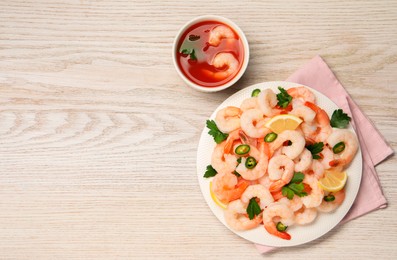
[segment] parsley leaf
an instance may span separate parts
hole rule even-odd
[[[259,215],[261,213],[261,209],[256,200],[256,197],[250,199],[247,209],[246,210],[246,211],[248,215],[251,220],[256,216],[254,215]]]
[[[282,189],[282,195],[286,197],[290,200],[292,200],[294,195],[294,191],[290,189],[286,186],[285,185]]]
[[[195,53],[195,49],[183,49],[180,53],[184,55],[190,55],[190,59],[193,60],[197,60],[197,57]]]
[[[304,186],[302,182],[304,178],[304,174],[300,172],[295,172],[293,177],[289,183],[282,188],[282,195],[287,197],[290,200],[292,200],[295,194],[296,195],[300,197],[307,196],[307,194],[304,190]]]
[[[323,150],[324,144],[323,142],[321,142],[317,143],[311,144],[305,147],[311,152],[313,159],[321,159],[320,155],[318,154]]]
[[[339,128],[346,128],[349,123],[351,120],[351,118],[345,113],[344,113],[342,109],[338,109],[334,111],[331,117],[330,123],[332,127]]]
[[[285,89],[279,86],[278,88],[280,91],[279,95],[278,93],[277,96],[278,101],[277,105],[281,107],[282,108],[286,108],[292,100],[292,96],[289,95]]]
[[[295,172],[293,177],[290,182],[291,183],[298,183],[302,182],[304,178],[304,174],[301,172]]]
[[[216,175],[217,173],[217,171],[210,165],[208,165],[206,169],[205,173],[203,177],[206,178],[212,177]]]
[[[211,120],[207,120],[206,123],[207,128],[208,128],[211,130],[207,133],[213,136],[215,142],[218,144],[225,140],[228,136],[228,134],[222,133],[218,128],[216,125],[215,121]]]

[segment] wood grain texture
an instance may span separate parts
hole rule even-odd
[[[252,244],[233,234],[216,219],[207,206],[199,189],[196,171],[196,148],[206,119],[223,100],[238,90],[258,82],[284,79],[318,53],[323,57],[358,104],[395,149],[397,145],[397,1],[249,1],[230,1],[226,4],[213,1],[131,1],[125,0],[103,1],[0,1],[0,259],[243,259],[281,258],[298,259],[366,259],[370,258],[397,259],[397,225],[396,158],[392,157],[376,168],[389,203],[388,209],[376,211],[335,229],[317,240],[302,246],[281,249],[264,256],[260,256]],[[244,30],[250,44],[251,56],[249,67],[242,79],[230,89],[214,94],[199,93],[186,87],[174,69],[171,57],[172,42],[179,28],[192,17],[205,14],[218,14],[232,19]]]

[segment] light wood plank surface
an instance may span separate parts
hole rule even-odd
[[[334,230],[313,242],[298,247],[281,249],[264,256],[260,255],[251,243],[233,234],[216,219],[206,204],[199,189],[196,171],[196,154],[199,137],[206,120],[221,102],[235,92],[252,84],[266,81],[283,80],[318,53],[322,56],[354,99],[396,150],[397,144],[397,91],[397,1],[224,1],[130,1],[126,0],[92,1],[7,0],[0,3],[0,259],[282,259],[397,259],[397,200],[396,177],[397,159],[393,156],[376,168],[389,204],[388,208],[370,213]],[[242,79],[230,89],[214,94],[199,93],[185,86],[173,67],[171,53],[173,39],[182,25],[193,17],[205,14],[216,14],[230,18],[244,30],[250,44],[251,56],[249,67]]]

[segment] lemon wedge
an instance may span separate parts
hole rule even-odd
[[[321,188],[326,191],[331,192],[337,192],[343,189],[345,185],[347,180],[347,176],[346,172],[334,171],[325,171],[324,178],[320,179],[318,183]]]
[[[282,114],[272,117],[265,125],[266,127],[270,129],[274,132],[278,134],[284,131],[285,130],[295,130],[303,121],[302,119],[296,116],[288,114]]]
[[[214,193],[213,194],[212,187],[212,180],[209,185],[211,198],[212,198],[215,203],[222,208],[225,209],[227,208],[227,205],[220,201]]]

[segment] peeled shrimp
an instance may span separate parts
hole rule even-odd
[[[313,110],[316,114],[315,120],[316,122],[317,127],[316,131],[309,136],[311,138],[317,142],[325,142],[328,137],[331,133],[332,129],[330,125],[330,120],[328,115],[325,110],[322,109],[313,103],[308,101],[306,102],[305,103],[305,107],[306,106]]]
[[[240,230],[238,231],[252,229],[258,226],[262,221],[262,217],[260,216],[256,216],[251,220],[247,217],[246,206],[242,201],[238,199],[233,201],[229,203],[224,213],[226,223],[232,228],[235,230]]]
[[[245,165],[247,157],[241,157],[241,163],[237,166],[236,170],[244,179],[249,180],[256,180],[262,177],[266,172],[268,165],[268,158],[265,152],[265,144],[261,142],[260,148],[259,150],[254,147],[250,147],[250,149],[249,156],[254,157],[257,162],[256,166],[252,169],[248,169]]]
[[[309,150],[305,148],[301,154],[294,160],[295,165],[294,168],[295,172],[301,172],[305,171],[310,168],[313,158],[312,160],[312,155],[310,151]]]
[[[215,27],[210,31],[208,43],[213,46],[218,46],[223,38],[235,38],[235,35],[233,31],[228,27],[223,25],[220,25]]]
[[[274,200],[271,194],[268,189],[266,189],[263,185],[259,184],[255,184],[257,185],[252,185],[247,188],[244,192],[241,197],[241,201],[245,204],[248,205],[250,199],[255,197],[259,199],[260,200],[259,204],[261,209],[265,209],[268,205],[274,201]]]
[[[281,147],[282,145],[282,153],[288,156],[292,160],[298,157],[302,152],[305,146],[306,141],[305,140],[304,136],[299,131],[293,130],[286,130],[281,133],[278,136],[271,144],[270,148],[274,151]],[[283,146],[283,143],[287,141],[291,141],[293,145],[287,146]]]
[[[241,110],[237,107],[232,106],[228,106],[228,107],[222,109],[217,112],[215,119],[216,124],[219,130],[224,133],[229,133],[236,129],[240,128],[240,120]]]
[[[341,205],[345,198],[345,190],[343,189],[339,191],[334,193],[328,193],[324,195],[328,195],[330,194],[334,196],[336,200],[328,202],[324,200],[323,200],[321,204],[317,207],[318,211],[322,212],[326,212],[326,213],[334,211],[335,209]]]
[[[303,204],[300,197],[294,195],[292,199],[292,200],[287,199],[289,198],[283,197],[277,201],[285,204],[293,211],[297,211],[302,208]]]
[[[221,52],[217,54],[216,54],[211,63],[215,68],[219,69],[219,71],[213,72],[206,70],[207,71],[203,71],[208,74],[208,76],[215,78],[219,80],[222,80],[237,72],[239,66],[239,62],[238,61],[233,54],[225,52]]]
[[[327,142],[330,146],[331,147],[333,147],[340,142],[344,142],[345,148],[341,153],[335,155],[336,159],[328,163],[332,166],[342,165],[343,166],[348,165],[353,159],[358,149],[358,142],[357,138],[354,133],[349,130],[345,129],[338,129],[334,128],[332,134],[328,137]]]
[[[308,224],[312,222],[316,219],[317,215],[317,209],[315,208],[306,208],[304,207],[300,210],[296,212],[295,213],[295,223],[300,225],[304,225]]]
[[[249,184],[249,182],[245,180],[238,180],[237,176],[232,173],[219,172],[214,178],[212,182],[212,190],[218,199],[225,203],[227,203],[234,200],[239,199]]]
[[[258,96],[258,103],[261,110],[265,116],[270,117],[276,114],[274,108],[277,104],[277,97],[275,93],[270,89],[264,89],[266,90],[262,90]]]
[[[279,190],[285,185],[289,183],[293,176],[294,172],[294,165],[293,161],[286,156],[284,155],[278,155],[280,156],[276,156],[272,157],[269,161],[268,170],[270,180],[274,181],[270,186],[269,188],[270,192],[274,192]]]
[[[324,195],[324,191],[319,187],[317,178],[311,175],[305,174],[305,176],[303,180],[303,183],[310,185],[311,191],[307,196],[301,197],[302,202],[306,208],[314,208],[320,205],[323,199]]]
[[[311,124],[315,118],[316,114],[313,110],[308,107],[303,105],[298,105],[300,106],[294,106],[292,110],[289,114],[295,115],[302,119],[303,119],[303,121],[309,124]]]
[[[313,161],[310,168],[310,173],[313,173],[313,176],[318,180],[324,177],[325,170],[323,164],[317,160],[313,160]]]
[[[269,205],[263,212],[263,221],[265,229],[271,234],[286,240],[290,240],[292,236],[286,232],[281,232],[277,230],[275,221],[279,221],[288,227],[294,223],[294,213],[286,204],[278,202],[274,202]]]
[[[302,102],[301,104],[302,104],[307,101],[312,102],[310,103],[315,103],[316,98],[312,91],[305,87],[301,86],[302,87],[297,87],[291,88],[287,90],[287,93],[293,97],[293,98]]]
[[[258,98],[256,97],[251,97],[246,99],[241,103],[240,108],[243,112],[250,109],[259,109]]]
[[[324,146],[323,150],[321,152],[322,156],[323,155],[321,160],[320,161],[326,170],[331,168],[330,164],[329,163],[334,160],[334,154],[332,150],[327,146]]]
[[[271,132],[271,130],[265,127],[264,128],[265,121],[263,117],[263,113],[258,109],[251,109],[244,112],[243,112],[240,119],[241,121],[241,127],[244,132],[248,135],[255,138],[261,138],[265,136],[267,134]]]
[[[229,154],[225,153],[225,148],[226,142],[222,142],[222,143],[216,145],[212,154],[211,160],[211,164],[214,169],[218,172],[223,172],[230,173],[234,171],[238,163],[237,160],[237,156],[233,154]]]

